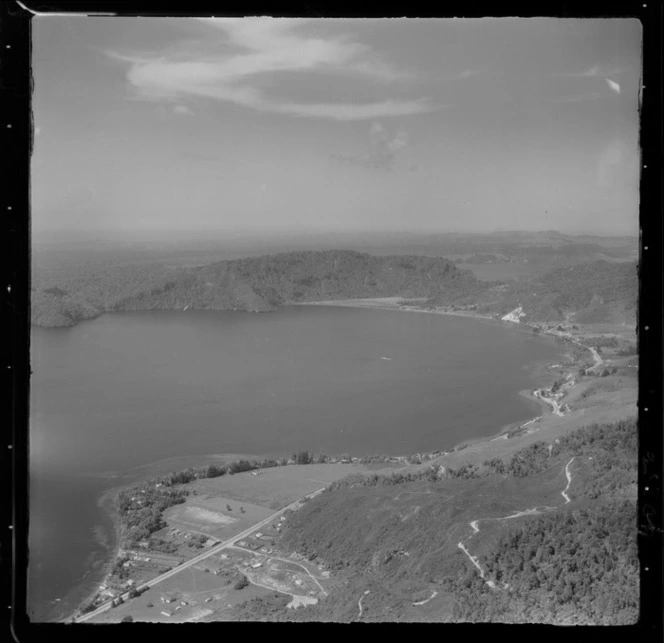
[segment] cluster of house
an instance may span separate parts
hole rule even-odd
[[[101,598],[107,597],[109,598],[114,596],[115,594],[114,590],[113,590],[106,585],[106,583],[102,583],[99,587],[99,593]]]
[[[161,614],[165,616],[170,617],[185,607],[189,605],[188,601],[180,598],[179,604],[174,606],[171,610],[167,610],[161,611]],[[167,594],[160,597],[161,602],[165,604],[172,604],[178,602],[178,597],[172,594]]]
[[[131,558],[131,561],[127,561],[124,565],[125,567],[130,566],[126,564],[132,561],[143,562],[151,562],[151,557],[143,555],[143,554],[129,550],[124,553]]]

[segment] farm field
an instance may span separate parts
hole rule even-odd
[[[260,475],[254,476],[250,472],[210,479],[200,479],[190,483],[184,487],[191,491],[195,491],[197,495],[187,501],[184,506],[197,502],[200,497],[208,499],[219,497],[229,500],[234,507],[238,503],[246,503],[245,510],[249,504],[273,510],[279,510],[297,499],[313,492],[349,474],[364,471],[365,467],[358,464],[311,464],[309,465],[292,465],[262,470]]]
[[[204,572],[205,568],[212,569],[213,562],[206,561],[207,565],[203,563],[182,570],[182,572],[152,588],[130,601],[96,616],[92,622],[97,623],[117,623],[130,614],[135,621],[161,623],[179,623],[196,621],[217,612],[216,620],[223,620],[223,610],[230,610],[238,604],[253,598],[269,594],[270,590],[251,584],[240,590],[233,589],[233,583],[210,572]],[[162,597],[167,600],[172,597],[173,602],[162,602]],[[173,614],[169,616],[161,612]]]
[[[273,511],[267,508],[245,502],[240,504],[234,499],[209,494],[203,495],[199,494],[188,499],[184,504],[171,507],[165,512],[164,517],[169,526],[189,532],[204,534],[218,540],[223,540],[243,531],[270,515]]]

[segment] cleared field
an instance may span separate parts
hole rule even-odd
[[[131,615],[135,621],[166,623],[178,623],[201,619],[220,609],[230,609],[228,605],[234,606],[249,599],[266,594],[270,591],[254,585],[250,585],[241,590],[236,590],[222,578],[203,571],[196,566],[182,570],[182,572],[118,607],[102,613],[90,621],[94,623],[116,623],[121,621],[124,616]],[[162,597],[175,597],[175,601],[168,603],[161,601]],[[171,613],[169,617],[161,612]],[[182,606],[182,600],[188,604]]]
[[[190,498],[183,504],[172,507],[165,512],[164,517],[169,525],[183,530],[207,535],[220,540],[232,537],[235,533],[239,533],[273,513],[269,508],[249,503],[240,504],[234,499],[217,495],[206,494],[204,497],[199,494]],[[227,507],[231,507],[230,512]]]
[[[189,506],[184,509],[185,518],[196,523],[201,523],[206,524],[208,523],[225,525],[226,524],[231,524],[236,521],[236,519],[226,515],[197,506]]]
[[[228,498],[232,504],[243,503],[246,510],[249,503],[274,510],[280,509],[299,498],[311,493],[349,474],[367,470],[361,464],[313,464],[309,465],[291,465],[263,470],[258,477],[247,473],[210,479],[201,479],[191,483],[186,488],[197,491],[196,504],[200,496],[205,495],[207,503],[209,498],[216,497]]]

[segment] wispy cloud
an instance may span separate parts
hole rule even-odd
[[[381,170],[392,170],[398,153],[410,145],[410,138],[406,131],[402,129],[391,135],[383,124],[378,121],[373,121],[370,126],[368,141],[369,146],[368,153],[361,155],[331,155],[332,160],[343,165],[358,166]]]
[[[555,74],[558,76],[580,78],[588,78],[599,77],[614,76],[622,72],[622,69],[618,67],[610,67],[595,65],[585,70],[574,72],[567,72]]]
[[[611,90],[619,94],[620,94],[621,90],[621,85],[616,82],[612,80],[607,78],[606,81]]]
[[[387,96],[381,101],[369,103],[311,103],[278,99],[267,94],[257,81],[260,75],[279,72],[322,73],[360,77],[385,85],[414,78],[414,74],[382,59],[370,48],[345,36],[327,37],[314,37],[304,34],[309,21],[298,19],[247,18],[215,18],[200,20],[226,36],[223,43],[214,42],[217,53],[211,54],[209,43],[202,43],[177,53],[143,56],[130,56],[112,53],[115,58],[129,64],[128,81],[140,96],[154,100],[173,99],[186,95],[205,97],[261,111],[342,120],[357,120],[429,112],[436,109],[427,98],[394,99]]]
[[[186,115],[194,115],[194,113],[188,106],[179,104],[173,107],[173,111],[175,114]]]
[[[555,76],[571,78],[588,79],[588,87],[596,87],[603,79],[614,93],[620,94],[621,90],[620,84],[608,77],[618,75],[624,70],[621,68],[595,65],[587,69],[576,72],[568,72],[555,74]],[[601,98],[602,94],[599,92],[585,92],[553,99],[547,102],[554,102],[558,103],[567,102],[577,102]]]

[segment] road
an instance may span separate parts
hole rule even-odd
[[[266,555],[266,557],[272,560],[279,560],[287,563],[294,564],[298,566],[304,570],[312,579],[320,589],[323,595],[327,596],[328,592],[324,589],[320,583],[313,575],[307,567],[298,562],[294,560],[278,556],[270,555]],[[251,550],[237,545],[235,545],[231,548],[250,553],[256,553]]]
[[[565,505],[572,501],[567,494],[567,492],[571,484],[572,478],[571,473],[569,468],[575,457],[573,457],[567,464],[565,468],[565,472],[567,481],[567,485],[561,493],[565,501]]]
[[[547,511],[551,511],[556,509],[556,507],[542,506],[544,507],[536,507],[518,512],[504,517],[476,519],[470,522],[470,526],[474,532],[468,537],[467,541],[477,534],[480,530],[478,525],[480,520],[486,521],[490,520],[495,521],[507,520],[527,515],[535,515]],[[492,580],[485,580],[485,573],[477,557],[473,556],[468,550],[461,540],[457,546],[465,553],[475,567],[479,570],[480,576],[490,588],[496,589],[496,583]],[[567,463],[564,470],[567,481],[565,489],[561,492],[566,504],[572,502],[567,493],[572,481],[572,475],[570,470],[570,466],[577,456],[573,456]],[[508,589],[509,585],[503,581],[503,589]]]
[[[228,540],[213,547],[207,551],[154,578],[135,588],[139,591],[150,588],[159,583],[172,577],[184,569],[188,568],[234,544],[237,541],[249,536],[251,533],[267,524],[287,511],[293,508],[303,501],[303,497],[292,503],[259,522]],[[79,623],[89,620],[111,608],[113,601],[117,596],[102,604],[95,610],[76,618],[74,622]],[[312,498],[323,491],[326,488],[322,488],[304,497],[307,498]],[[124,600],[128,600],[129,592],[128,591],[119,595]]]

